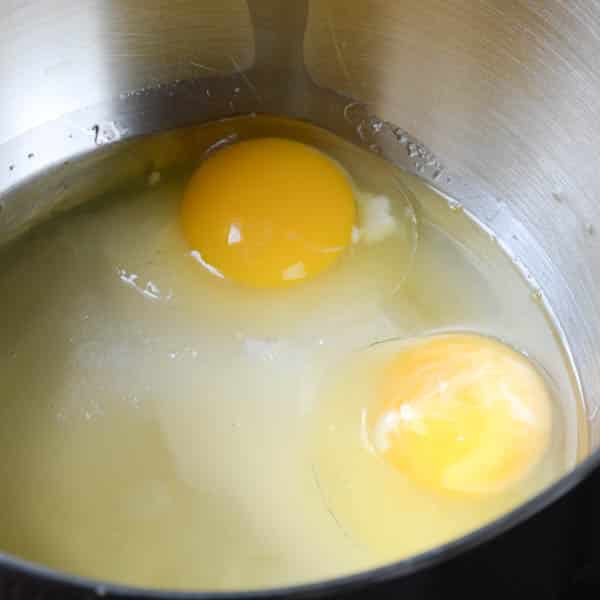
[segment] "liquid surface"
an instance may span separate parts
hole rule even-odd
[[[411,177],[397,173],[379,159],[305,125],[256,118],[212,126],[216,138],[278,135],[312,144],[339,163],[349,173],[356,188],[357,233],[337,263],[305,283],[273,290],[255,289],[216,276],[197,262],[181,230],[180,203],[190,175],[162,175],[162,184],[112,196],[45,225],[0,254],[0,298],[3,332],[0,348],[0,549],[31,560],[84,576],[137,585],[186,589],[241,589],[300,583],[352,572],[412,555],[470,531],[528,498],[576,462],[577,449],[575,398],[560,345],[539,302],[506,257],[467,217]],[[528,354],[551,394],[552,435],[535,469],[500,492],[475,496],[446,494],[424,482],[400,476],[395,465],[365,450],[360,393],[349,394],[342,410],[338,375],[353,356],[362,356],[372,343],[456,331],[493,336]]]

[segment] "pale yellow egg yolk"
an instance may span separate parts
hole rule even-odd
[[[389,463],[413,480],[435,490],[473,494],[485,494],[500,491],[521,478],[538,462],[548,444],[551,423],[550,398],[544,380],[522,355],[498,342],[481,336],[454,334],[428,338],[399,352],[386,367],[379,391],[380,405],[373,424],[375,446]]]
[[[184,235],[201,260],[227,279],[256,288],[276,288],[294,284],[322,273],[333,265],[351,242],[356,216],[353,188],[348,176],[334,161],[315,149],[295,141],[277,138],[264,138],[244,141],[220,150],[208,158],[195,172],[185,191],[181,213]]]

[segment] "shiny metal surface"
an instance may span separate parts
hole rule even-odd
[[[175,161],[185,133],[170,136],[175,148],[166,158],[159,144],[148,142],[132,151],[126,139],[240,113],[269,112],[307,119],[384,155],[460,201],[539,284],[573,352],[587,405],[592,448],[600,446],[600,263],[600,171],[595,150],[600,136],[600,3],[595,0],[445,0],[356,0],[350,3],[339,0],[220,0],[216,2],[189,0],[7,0],[0,10],[0,243],[18,235],[34,221],[168,161]],[[49,178],[36,178],[52,167]],[[420,139],[434,155],[415,141]]]

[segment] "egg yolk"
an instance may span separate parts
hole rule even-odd
[[[209,157],[194,173],[184,194],[181,217],[184,235],[203,263],[223,277],[254,288],[273,288],[289,286],[320,274],[332,266],[351,242],[356,216],[353,187],[347,174],[332,160],[317,150],[296,141],[277,138],[264,138],[244,141],[222,149]]]
[[[521,478],[538,462],[547,446],[551,423],[549,394],[543,379],[522,355],[498,342],[481,336],[453,334],[429,338],[398,353],[388,364],[383,375],[379,392],[380,405],[374,424],[375,447],[389,463],[416,482],[437,490],[470,494],[486,494],[500,491]]]

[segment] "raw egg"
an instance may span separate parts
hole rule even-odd
[[[265,138],[244,141],[225,148],[211,155],[195,172],[186,190],[182,207],[182,225],[186,238],[205,263],[222,275],[244,285],[260,288],[274,288],[286,286],[314,277],[330,268],[350,244],[356,219],[354,192],[348,176],[334,161],[315,149],[296,141],[278,138]]]
[[[314,464],[325,506],[354,543],[367,548],[384,560],[396,559],[432,547],[468,531],[497,516],[540,489],[550,480],[560,449],[554,397],[542,374],[527,357],[496,339],[469,333],[447,333],[415,338],[398,339],[376,343],[341,360],[324,379],[315,408]]]
[[[417,224],[409,192],[392,173],[380,173],[374,186],[364,187],[364,173],[355,180],[346,168],[351,152],[326,153],[332,146],[314,137],[307,143],[281,137],[265,136],[244,139],[210,152],[194,172],[184,191],[179,222],[158,242],[165,250],[180,240],[185,245],[191,278],[172,277],[170,285],[177,302],[189,300],[195,305],[200,294],[208,312],[219,306],[219,313],[228,313],[227,325],[234,335],[273,340],[292,335],[325,343],[334,338],[352,338],[354,330],[372,330],[370,341],[393,334],[393,329],[386,321],[383,308],[409,272],[417,242]]]
[[[550,432],[550,398],[546,384],[538,372],[521,354],[494,340],[477,335],[457,334],[430,337],[412,344],[397,353],[386,366],[376,391],[377,405],[373,412],[373,437],[376,450],[402,474],[435,490],[479,494],[487,494],[499,491],[522,478],[539,460],[547,445]]]

